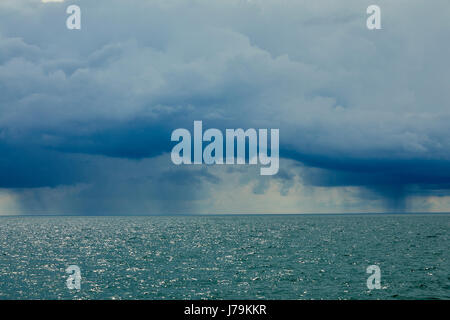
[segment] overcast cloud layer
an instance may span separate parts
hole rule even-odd
[[[366,28],[366,8],[375,1],[356,0],[334,1],[152,0],[67,1],[63,3],[45,3],[29,0],[2,0],[0,4],[0,214],[31,213],[62,214],[272,213],[416,211],[450,211],[450,41],[450,4],[448,0],[376,1],[382,10],[382,30],[370,31]],[[194,120],[202,120],[205,128],[280,128],[280,174],[270,177],[260,177],[258,168],[249,166],[191,167],[173,165],[170,160],[170,133],[177,128],[192,128]],[[69,4],[78,4],[82,11],[82,30],[66,30],[66,9]]]

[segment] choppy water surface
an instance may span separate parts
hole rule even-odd
[[[98,217],[0,217],[0,299],[428,299],[450,299],[449,233],[450,227],[450,215],[376,215],[302,216],[291,216]],[[65,269],[72,264],[79,265],[82,274],[81,291],[67,289]],[[382,289],[369,291],[366,285],[366,267],[373,264],[380,265]]]

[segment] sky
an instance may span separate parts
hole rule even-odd
[[[0,5],[0,215],[40,214],[59,215],[231,214],[286,213],[450,212],[450,61],[450,2],[446,0],[423,1],[307,0],[113,0],[45,2],[38,0],[1,0]],[[280,130],[280,169],[276,176],[261,176],[256,165],[175,165],[170,161],[171,132],[178,128],[192,129],[194,120],[202,120],[204,128],[275,128]],[[366,9],[372,3],[381,7],[381,30],[368,30]],[[66,8],[74,3],[81,8],[81,30],[68,30]]]

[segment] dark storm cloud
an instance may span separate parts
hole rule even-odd
[[[445,160],[423,159],[359,159],[338,157],[334,158],[309,155],[302,155],[287,151],[285,155],[301,162],[305,165],[312,168],[304,178],[310,183],[317,186],[374,185],[394,185],[417,184],[427,186],[439,185],[448,186],[450,182],[450,162]],[[314,170],[314,168],[319,168],[323,170]]]
[[[54,150],[64,152],[88,154],[100,154],[106,156],[133,159],[139,159],[157,156],[165,152],[170,151],[170,146],[167,142],[167,137],[171,137],[169,129],[154,121],[133,120],[124,123],[114,124],[110,123],[100,130],[91,133],[87,135],[68,135],[63,132],[53,134],[65,136],[64,143],[55,144],[52,148]]]
[[[107,189],[112,194],[127,193],[134,178],[121,185],[116,182],[102,180],[107,173],[97,169],[109,157],[139,161],[160,156],[171,149],[170,132],[181,127],[191,129],[194,120],[203,120],[204,127],[229,128],[280,128],[281,156],[303,163],[302,182],[314,186],[356,186],[374,190],[398,208],[407,194],[446,194],[450,183],[450,92],[447,87],[450,82],[450,46],[448,41],[450,5],[445,1],[424,2],[380,1],[383,12],[383,30],[371,32],[365,28],[365,10],[371,1],[349,1],[344,5],[334,0],[318,5],[311,1],[178,1],[75,1],[82,9],[82,31],[70,31],[65,28],[66,3],[46,4],[30,0],[15,1],[4,0],[0,4],[0,148],[3,152],[0,164],[0,188],[26,188],[90,183],[100,190],[84,189],[85,197],[108,199]],[[177,211],[180,203],[188,207],[188,199],[175,198],[172,191],[190,181],[212,183],[212,177],[198,170],[164,179],[168,167],[160,163],[152,179],[166,187],[150,189]],[[286,195],[293,184],[293,174],[281,168],[278,176],[273,178],[282,184],[280,192]],[[148,193],[134,192],[132,202],[144,211],[149,208],[143,199]],[[253,187],[254,194],[264,194],[269,188],[268,180],[260,179]],[[119,161],[110,171],[125,171],[125,164]],[[98,156],[94,167],[83,155]],[[162,210],[164,203],[153,204]],[[117,206],[126,208],[125,200]]]
[[[310,155],[289,154],[307,167],[300,173],[305,184],[322,187],[335,187],[356,186],[363,187],[376,193],[384,198],[387,209],[401,211],[405,209],[405,198],[410,195],[446,196],[450,195],[450,165],[449,161],[414,159],[399,160],[336,158],[315,157]],[[361,193],[360,197],[374,197],[369,193]]]
[[[0,167],[0,188],[19,188],[54,187],[63,184],[75,184],[88,180],[89,173],[88,167],[80,165],[79,161],[67,155],[27,145],[8,145],[0,142],[0,152],[1,156]]]

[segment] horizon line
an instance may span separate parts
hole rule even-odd
[[[214,213],[208,214],[136,214],[108,214],[104,215],[100,214],[90,214],[86,215],[80,214],[14,214],[0,215],[0,218],[5,217],[193,217],[236,216],[303,216],[301,215],[310,216],[316,216],[320,215],[324,216],[337,215],[404,215],[431,215],[435,214],[440,215],[448,215],[450,212],[353,212],[341,213],[228,213],[224,213],[218,214]]]

